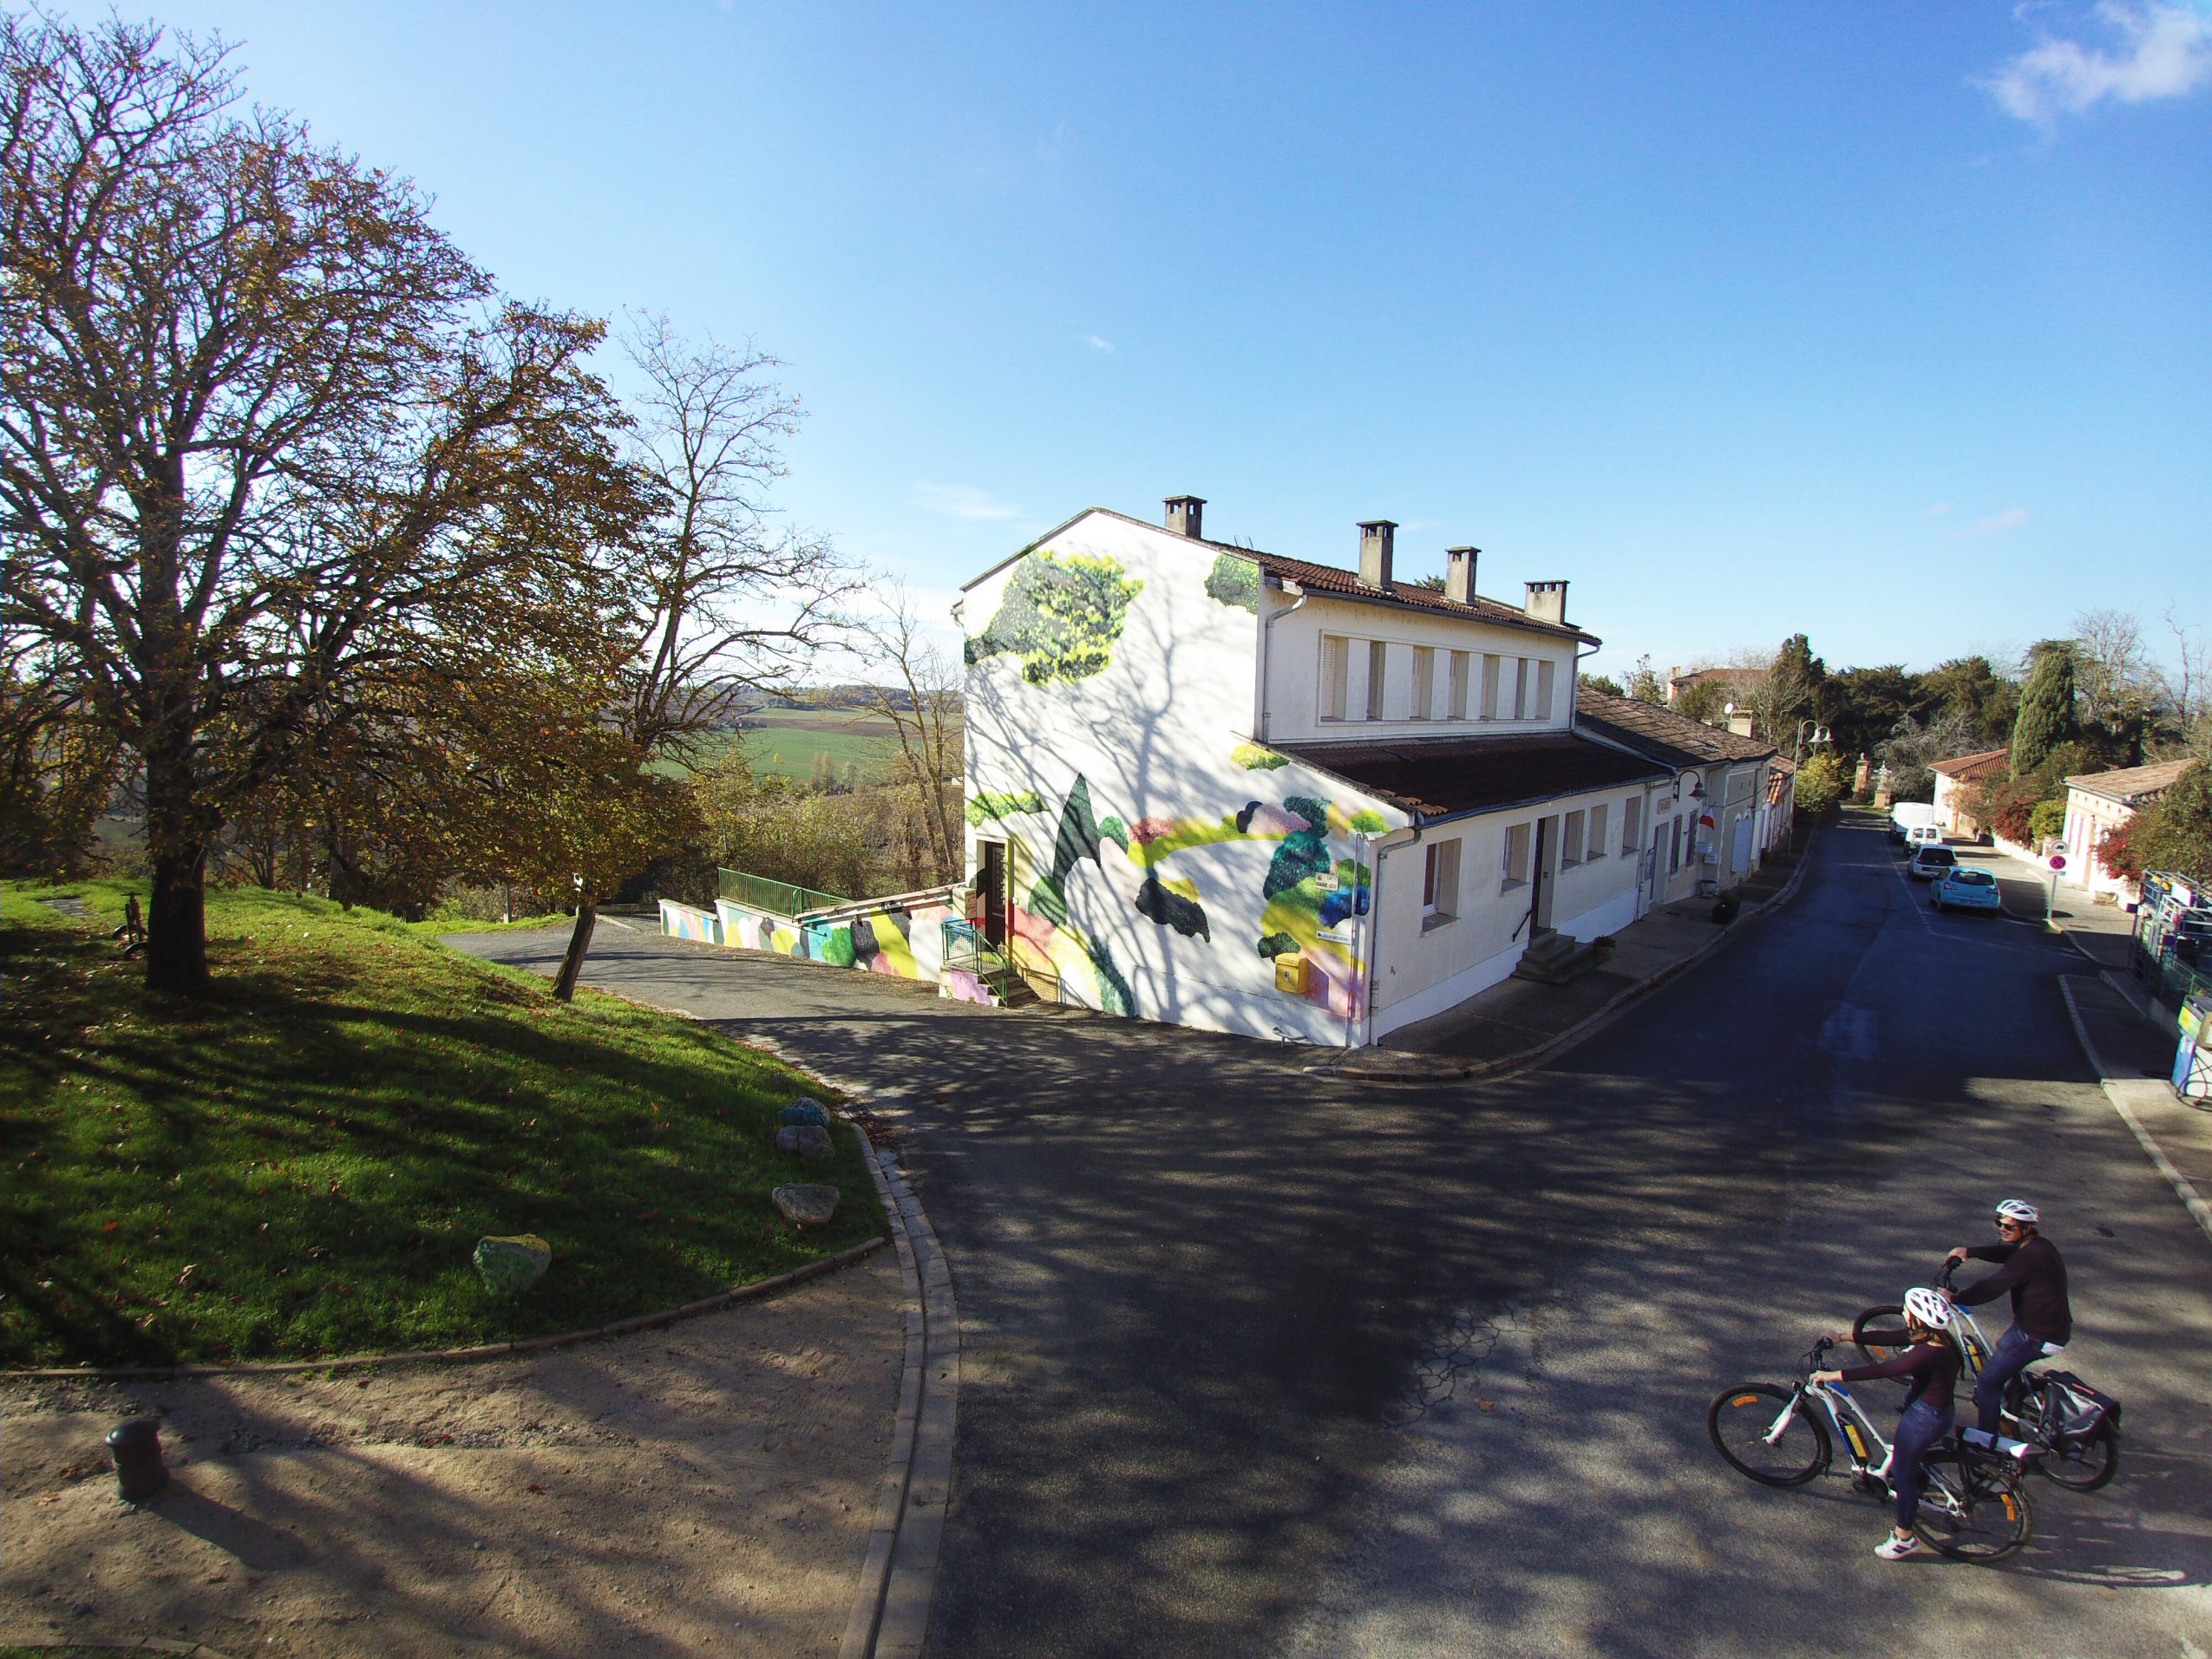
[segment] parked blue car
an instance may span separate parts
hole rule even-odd
[[[1953,909],[2000,911],[2002,908],[2000,892],[1995,877],[1986,870],[1965,866],[1954,866],[1939,875],[1932,885],[1931,903],[1938,911]]]

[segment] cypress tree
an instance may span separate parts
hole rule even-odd
[[[2010,763],[2012,777],[2022,778],[2035,771],[2055,748],[2076,736],[2074,659],[2071,644],[2065,641],[2044,641],[2034,646],[2013,728]]]

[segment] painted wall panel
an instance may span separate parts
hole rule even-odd
[[[1357,952],[1369,894],[1371,840],[1404,825],[1404,815],[1248,741],[1260,598],[1254,567],[1233,553],[1103,514],[1087,515],[967,591],[959,613],[968,640],[967,753],[971,872],[984,837],[1008,843],[1011,951],[1018,965],[1055,979],[1067,1000],[1115,1012],[1252,1035],[1339,1044],[1365,1012],[1366,966]],[[1320,652],[1317,630],[1294,647],[1306,685],[1315,684]],[[1277,989],[1276,956],[1301,961],[1302,990]]]

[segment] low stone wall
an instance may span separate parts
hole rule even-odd
[[[724,898],[717,901],[715,919],[720,944],[933,983],[940,983],[943,963],[943,924],[959,914],[939,895],[917,895],[888,898],[877,905],[792,918]],[[664,904],[664,932],[673,932],[669,911],[687,909]]]
[[[724,943],[720,919],[714,912],[662,898],[659,902],[661,931],[667,936],[718,944]]]

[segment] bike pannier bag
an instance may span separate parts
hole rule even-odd
[[[2086,1443],[2109,1421],[2117,1433],[2123,1411],[2119,1401],[2088,1385],[2071,1372],[2051,1371],[2043,1374],[2043,1381],[2048,1385],[2052,1410],[2048,1431],[2055,1446],[2064,1451]]]

